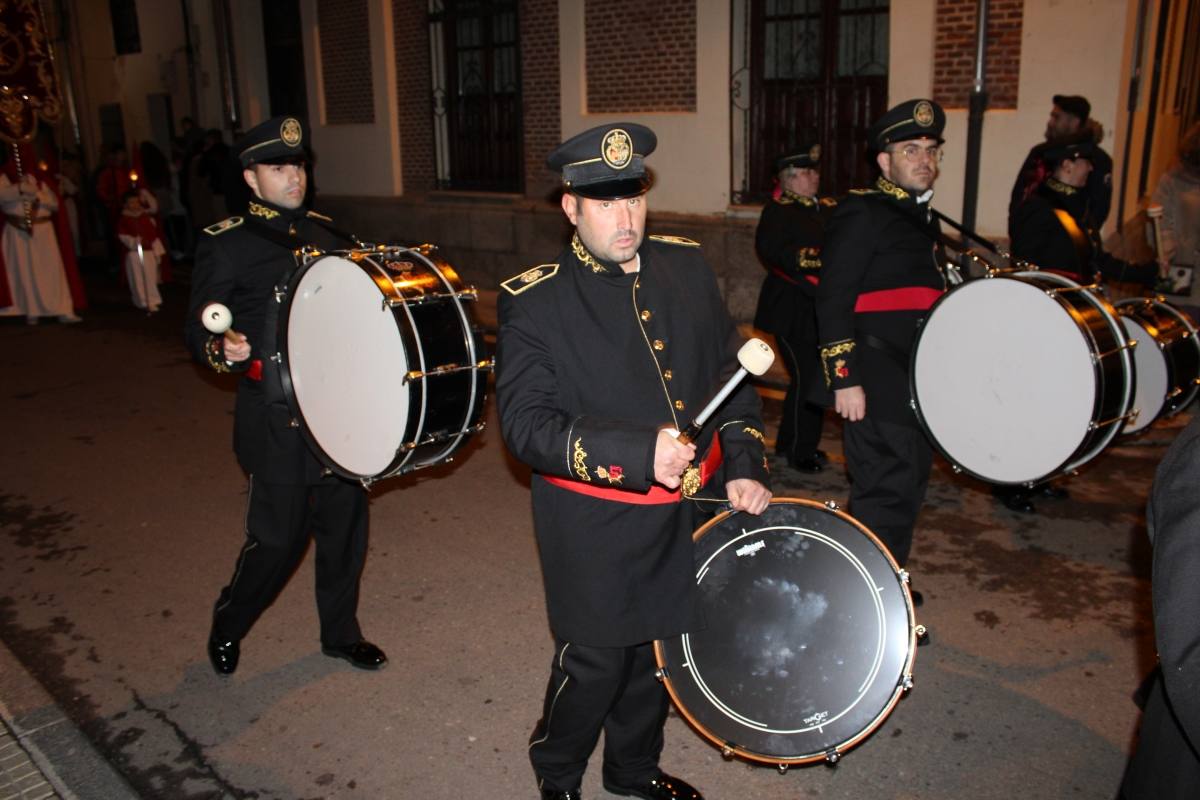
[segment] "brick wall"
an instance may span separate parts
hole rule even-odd
[[[696,0],[585,0],[587,103],[589,113],[665,112],[696,111]]]
[[[393,15],[399,122],[402,165],[401,169],[405,195],[422,194],[435,188],[435,169],[432,112],[432,82],[429,45],[428,0],[393,0]]]
[[[934,69],[934,99],[947,107],[967,107],[974,80],[976,37],[976,0],[937,0]],[[1014,109],[1017,104],[1024,0],[990,0],[985,65],[985,87],[988,93],[988,108]]]
[[[325,124],[367,124],[375,122],[372,72],[369,30],[369,12],[367,0],[317,0],[317,13],[321,44],[320,49],[325,105]]]
[[[561,140],[561,123],[558,0],[522,0],[519,6],[524,146],[525,194],[531,197],[543,197],[553,192],[559,184],[559,178],[545,167],[545,157]]]

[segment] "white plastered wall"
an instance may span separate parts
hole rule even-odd
[[[309,124],[312,146],[317,156],[316,179],[322,193],[333,195],[395,196],[403,193],[401,174],[401,145],[399,132],[392,11],[390,0],[369,0],[369,36],[374,99],[374,123],[326,125],[324,77],[321,72],[320,42],[315,0],[302,0],[301,9],[305,37],[304,46],[306,78],[308,86]]]
[[[729,0],[697,0],[696,86],[697,102],[696,112],[605,114],[587,114],[586,84],[584,2],[559,2],[561,89],[561,120],[563,140],[588,128],[616,121],[630,121],[650,127],[658,136],[658,149],[646,160],[656,179],[650,197],[650,209],[690,213],[725,213],[729,203],[730,154],[729,149]],[[653,80],[653,75],[613,75],[614,80]]]

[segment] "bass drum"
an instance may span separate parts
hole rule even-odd
[[[695,532],[696,580],[706,624],[705,629],[654,643],[661,675],[673,701],[693,727],[725,753],[779,766],[824,760],[834,762],[880,725],[910,686],[917,633],[907,579],[880,541],[856,520],[832,507],[800,499],[775,499],[760,517],[729,511],[714,518]]]
[[[1138,415],[1125,425],[1123,433],[1139,433],[1158,419],[1172,416],[1188,406],[1200,390],[1200,343],[1195,326],[1187,316],[1160,298],[1131,298],[1119,301],[1115,305],[1127,334],[1138,343],[1134,355],[1137,382],[1133,406]]]
[[[1129,340],[1112,306],[1100,294],[1067,278],[1045,271],[1024,271],[971,281],[954,289],[934,303],[914,346],[910,376],[913,402],[919,421],[937,448],[957,469],[994,484],[1033,484],[1076,469],[1098,455],[1113,439],[1130,416],[1135,376]]]
[[[279,304],[278,357],[284,392],[297,424],[322,463],[341,476],[367,483],[444,462],[473,434],[481,430],[488,370],[491,365],[466,303],[475,299],[474,289],[465,289],[452,267],[436,258],[430,245],[415,248],[391,247],[323,254],[307,258],[275,293]]]

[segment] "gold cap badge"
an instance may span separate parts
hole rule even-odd
[[[918,125],[922,127],[930,127],[934,122],[934,114],[932,106],[928,101],[923,100],[915,105],[913,112],[913,121]]]
[[[300,122],[294,118],[289,117],[282,122],[280,130],[280,139],[288,146],[293,147],[298,146],[302,139],[302,128]]]
[[[609,131],[602,139],[601,155],[603,160],[610,168],[618,170],[623,169],[629,165],[633,154],[631,140],[627,132],[618,128]]]

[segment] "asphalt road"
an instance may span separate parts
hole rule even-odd
[[[203,653],[212,602],[231,572],[240,543],[245,481],[231,454],[232,383],[192,365],[180,341],[182,294],[169,288],[165,312],[151,319],[127,307],[115,287],[101,286],[83,325],[0,323],[0,414],[5,424],[0,493],[0,639],[144,798],[372,798],[533,798],[536,793],[524,749],[539,709],[552,651],[530,518],[526,470],[507,457],[494,422],[449,465],[382,482],[372,490],[372,542],[363,582],[361,618],[366,635],[387,650],[392,662],[382,673],[363,673],[319,654],[310,557],[243,644],[242,666],[230,680],[214,676]],[[927,602],[917,616],[933,635],[916,656],[915,686],[877,730],[838,764],[777,769],[724,759],[673,711],[662,765],[694,782],[710,798],[863,798],[910,800],[1113,798],[1138,721],[1130,695],[1154,661],[1143,506],[1158,459],[1184,421],[1181,416],[1110,449],[1069,482],[1070,500],[1041,502],[1038,516],[1021,516],[998,507],[984,487],[937,464],[910,569]],[[835,462],[822,476],[801,476],[776,463],[776,495],[845,501],[837,426],[829,425],[824,445]],[[585,797],[603,797],[596,760],[584,781]],[[7,696],[9,707],[45,702]]]

